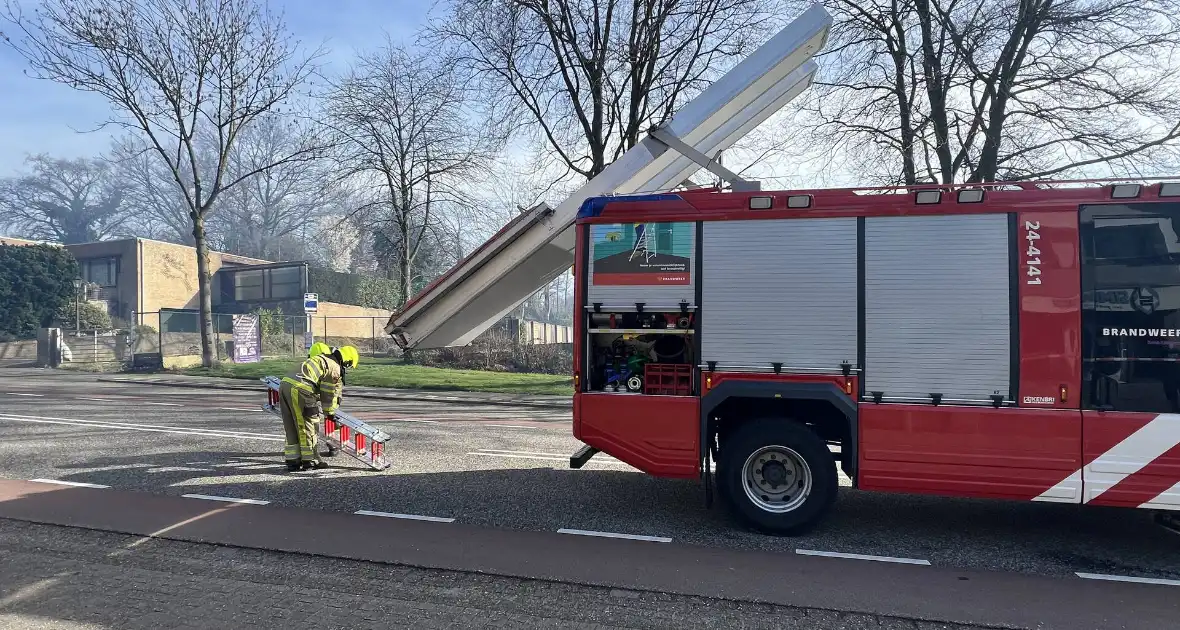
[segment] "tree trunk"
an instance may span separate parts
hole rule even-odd
[[[193,221],[193,229],[192,233],[196,244],[198,279],[199,307],[199,324],[201,336],[202,364],[205,368],[213,367],[215,361],[214,348],[214,333],[212,316],[211,279],[209,273],[209,251],[206,239],[204,217],[202,213],[194,212],[190,215]]]
[[[399,293],[397,300],[399,308],[405,307],[406,302],[410,299],[411,283],[411,260],[404,250],[402,254],[399,258],[399,276],[398,280],[399,286]]]
[[[543,302],[544,322],[548,324],[551,320],[551,295],[554,285],[552,281],[546,285],[544,291]]]

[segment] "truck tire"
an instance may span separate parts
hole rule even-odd
[[[746,526],[766,534],[791,536],[805,533],[823,517],[834,502],[839,487],[835,462],[826,444],[804,425],[782,418],[762,418],[745,424],[729,435],[720,451],[717,466],[717,490],[731,513]]]

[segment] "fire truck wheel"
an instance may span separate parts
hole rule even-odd
[[[796,535],[804,533],[820,520],[835,500],[838,484],[835,463],[825,443],[804,425],[780,418],[767,418],[749,422],[730,435],[721,449],[717,469],[718,492],[736,517],[745,524],[764,533],[778,535]]]

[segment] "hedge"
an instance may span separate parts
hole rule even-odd
[[[51,326],[61,311],[73,301],[75,292],[73,281],[80,276],[78,263],[72,254],[64,248],[46,245],[18,246],[0,245],[0,334],[17,338],[34,338],[39,328]]]
[[[308,266],[308,279],[309,291],[317,293],[321,301],[355,305],[364,307],[391,310],[397,309],[399,292],[396,281],[369,276],[349,274]]]

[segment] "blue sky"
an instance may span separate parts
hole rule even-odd
[[[106,101],[100,97],[51,82],[33,79],[25,75],[26,63],[8,47],[0,47],[0,178],[20,170],[26,154],[45,152],[58,157],[83,157],[101,153],[109,147],[110,134],[106,132],[78,133],[92,130],[110,115]],[[325,60],[329,70],[346,67],[354,51],[381,45],[386,33],[396,40],[410,42],[436,0],[271,0],[271,8],[283,11],[288,27],[294,36],[310,47],[323,43],[331,52]],[[35,0],[19,0],[22,6],[31,8]]]

